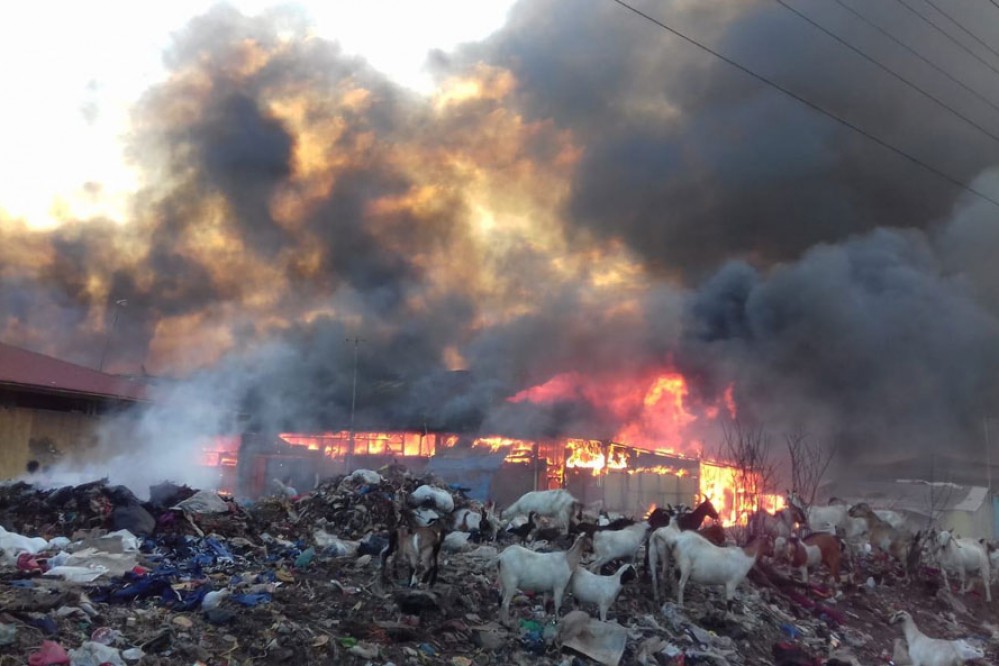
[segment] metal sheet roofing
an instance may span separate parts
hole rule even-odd
[[[83,395],[133,401],[147,400],[147,384],[106,373],[14,346],[0,343],[0,386],[10,386],[39,392]]]
[[[974,513],[980,509],[986,500],[988,491],[985,487],[959,485],[951,483],[932,483],[915,480],[899,480],[894,482],[888,481],[873,482],[857,481],[832,482],[823,485],[819,494],[830,497],[834,496],[851,504],[863,501],[869,503],[874,509],[889,509],[906,511],[922,515],[929,515],[932,509],[939,511],[961,511]]]

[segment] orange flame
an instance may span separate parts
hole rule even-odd
[[[237,463],[237,458],[241,441],[238,435],[216,436],[209,439],[201,448],[198,464],[209,467],[234,467]]]
[[[504,462],[515,463],[523,463],[533,460],[536,445],[534,441],[494,436],[489,437],[481,437],[474,440],[472,446],[474,448],[488,449],[492,454],[509,448]]]
[[[708,403],[692,404],[688,384],[682,374],[671,369],[658,369],[635,377],[590,377],[577,372],[569,372],[556,375],[543,383],[519,392],[507,399],[511,402],[531,402],[541,404],[563,401],[584,401],[621,424],[612,440],[632,447],[700,455],[700,445],[692,431],[692,426],[709,422],[718,418],[720,411],[719,405]],[[720,400],[730,415],[736,414],[732,387],[728,386]]]
[[[475,439],[473,443],[473,448],[487,448],[494,453],[506,448],[522,448],[526,445],[529,449],[532,443],[522,440],[493,436],[495,437],[484,437]]]
[[[611,469],[627,469],[627,458],[625,453],[619,449],[615,450],[614,445],[606,445],[598,440],[568,439],[565,444],[568,456],[564,465],[568,468],[587,468],[592,469],[594,477]]]
[[[429,457],[435,454],[437,446],[446,444],[446,438],[435,434],[427,434],[419,432],[378,432],[356,431],[354,435],[354,455],[388,455]],[[309,450],[322,451],[325,456],[332,458],[341,458],[346,456],[350,447],[350,431],[340,431],[316,434],[282,433],[278,436],[288,444],[304,447]],[[451,438],[452,443],[457,438]]]
[[[702,461],[700,465],[700,492],[703,497],[708,497],[718,512],[723,525],[744,524],[750,514],[761,508],[773,512],[784,507],[784,499],[781,495],[762,493],[758,496],[747,491],[739,481],[739,470],[732,466],[716,462]]]
[[[691,473],[686,469],[673,467],[662,465],[654,466],[629,469],[627,474],[635,474],[644,473],[666,475],[675,476],[681,478],[689,475]]]

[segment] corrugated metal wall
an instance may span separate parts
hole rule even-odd
[[[666,504],[693,504],[698,493],[698,477],[692,474],[681,476],[666,473],[642,472],[630,474],[623,470],[612,470],[595,477],[590,469],[567,469],[566,474],[566,488],[578,499],[588,506],[600,505],[607,510],[634,516],[643,516],[652,503],[660,507]]]
[[[43,452],[48,442],[64,458],[81,458],[95,443],[99,418],[78,412],[67,412],[16,407],[0,407],[0,478],[12,478],[22,474],[29,460],[37,459],[44,464],[55,462],[56,456],[45,456]],[[33,441],[36,446],[33,452],[31,445]]]

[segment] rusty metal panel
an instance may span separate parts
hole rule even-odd
[[[566,468],[564,477],[566,489],[579,501],[588,506],[604,501],[604,493],[603,488],[599,482],[600,477],[595,477],[590,469]]]

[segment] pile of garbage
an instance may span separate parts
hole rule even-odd
[[[737,606],[729,612],[718,590],[687,586],[686,606],[656,603],[645,579],[627,584],[605,623],[567,602],[557,623],[540,596],[517,595],[510,624],[500,623],[496,555],[507,543],[463,543],[457,552],[442,552],[438,584],[409,588],[403,575],[382,579],[379,555],[396,525],[399,505],[417,487],[427,484],[448,492],[456,510],[474,504],[462,491],[430,477],[414,477],[397,466],[328,480],[304,495],[285,492],[254,502],[239,503],[215,493],[165,483],[150,489],[150,501],[142,502],[128,489],[101,481],[46,492],[21,483],[0,487],[0,663],[97,665],[156,664],[449,664],[456,666],[499,664],[777,664],[782,665],[904,663],[900,627],[887,624],[893,611],[908,610],[928,635],[974,640],[986,656],[980,663],[999,663],[999,611],[975,593],[959,596],[944,587],[937,572],[927,568],[911,579],[876,557],[861,559],[852,573],[858,584],[846,586],[838,597],[822,586],[799,583],[780,563],[762,562],[739,591]]]

